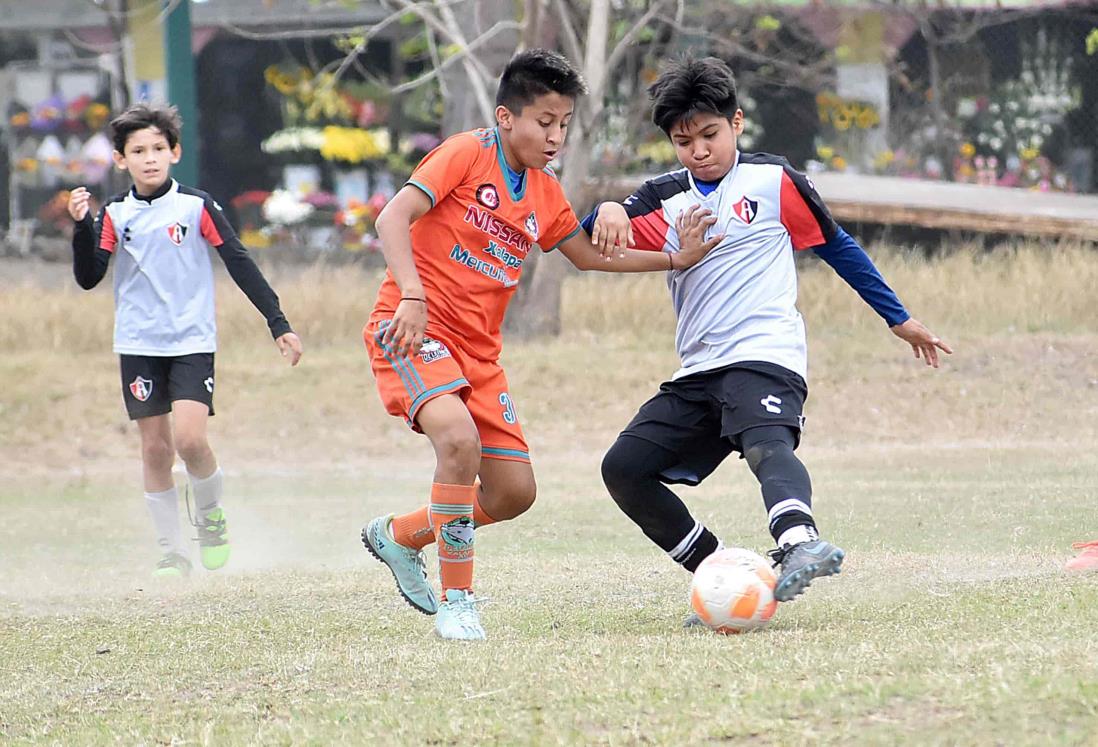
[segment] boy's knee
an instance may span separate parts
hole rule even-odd
[[[142,442],[142,454],[143,462],[149,466],[170,469],[174,461],[174,454],[172,445],[168,440],[160,438],[151,438]]]
[[[604,483],[614,499],[620,503],[619,496],[627,495],[635,484],[646,476],[644,465],[638,463],[631,453],[626,442],[620,439],[607,451],[602,461],[601,470]]]
[[[478,432],[475,428],[463,424],[448,429],[434,436],[433,443],[438,461],[444,464],[455,466],[470,466],[474,468],[479,464],[481,457],[481,444]]]
[[[492,507],[491,517],[499,521],[514,519],[529,510],[535,502],[537,489],[535,482],[532,477],[528,480],[510,486],[502,495],[498,496]]]
[[[176,439],[176,447],[181,458],[187,463],[204,460],[210,452],[210,447],[205,437],[188,434],[177,434]]]

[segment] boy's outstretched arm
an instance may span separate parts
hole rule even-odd
[[[787,230],[794,250],[812,249],[885,320],[893,333],[911,345],[916,358],[923,358],[928,365],[937,368],[939,364],[939,350],[951,355],[952,349],[917,320],[912,318],[891,288],[887,284],[862,247],[836,223],[812,183],[782,158],[783,169],[780,200],[781,221]]]
[[[233,280],[265,318],[272,335],[281,354],[294,366],[298,364],[303,352],[301,341],[295,333],[281,310],[278,297],[237,236],[231,225],[214,200],[207,195],[201,221],[202,237],[217,250]]]
[[[424,190],[410,184],[405,186],[384,207],[375,224],[389,271],[401,292],[401,298],[393,318],[382,339],[382,345],[391,346],[397,356],[417,354],[421,347],[426,329],[428,316],[425,291],[415,265],[410,236],[410,225],[432,208],[432,200]]]
[[[923,358],[927,365],[937,368],[939,364],[939,350],[951,355],[952,349],[919,321],[911,317],[863,248],[839,226],[835,224],[833,236],[824,244],[813,247],[814,251],[884,319],[893,333],[911,345],[916,358]]]
[[[78,187],[69,194],[68,212],[75,222],[72,244],[73,248],[73,270],[75,279],[82,289],[89,290],[96,286],[105,275],[107,270],[116,239],[113,227],[105,207],[101,209],[96,219],[92,220],[89,211],[90,194],[86,188]]]
[[[595,270],[609,272],[644,272],[688,269],[698,262],[725,237],[720,234],[705,240],[706,230],[717,221],[709,210],[704,210],[696,205],[681,214],[676,221],[679,243],[678,251],[638,250],[625,248],[632,239],[629,218],[623,205],[606,201],[580,225],[592,231],[590,238],[585,229],[560,245],[560,250],[579,270]],[[602,249],[593,241],[596,235],[604,242]]]

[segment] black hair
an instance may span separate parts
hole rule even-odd
[[[509,62],[502,73],[496,97],[496,106],[504,106],[517,114],[539,96],[550,93],[554,93],[574,99],[587,93],[587,86],[581,75],[563,55],[546,49],[531,49],[515,55]]]
[[[706,112],[732,118],[739,107],[734,74],[725,62],[714,57],[696,58],[688,54],[669,64],[648,91],[653,107],[652,117],[655,124],[669,135],[672,128],[681,121],[690,120],[699,113]]]
[[[155,128],[161,132],[167,140],[170,148],[174,149],[179,142],[182,125],[182,120],[176,107],[168,104],[156,104],[141,102],[130,107],[109,123],[110,136],[115,150],[124,154],[125,144],[132,133],[141,129]]]

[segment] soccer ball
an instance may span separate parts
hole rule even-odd
[[[715,631],[724,634],[736,634],[764,626],[774,614],[777,604],[773,594],[777,579],[773,570],[763,557],[749,550],[738,548],[726,548],[713,553],[700,564],[694,573],[690,595],[691,606],[702,622]]]

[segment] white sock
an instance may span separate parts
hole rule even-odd
[[[785,530],[779,537],[776,545],[780,548],[786,545],[794,545],[799,543],[813,541],[819,538],[818,532],[812,527],[808,525],[797,525]]]
[[[223,487],[223,473],[219,466],[212,474],[205,478],[199,478],[188,472],[188,476],[193,493],[197,510],[200,515],[208,514],[219,506]]]
[[[186,549],[183,544],[178,511],[178,495],[177,490],[175,486],[167,490],[153,493],[147,492],[144,495],[158,538],[158,544],[164,553],[174,552],[186,556]]]

